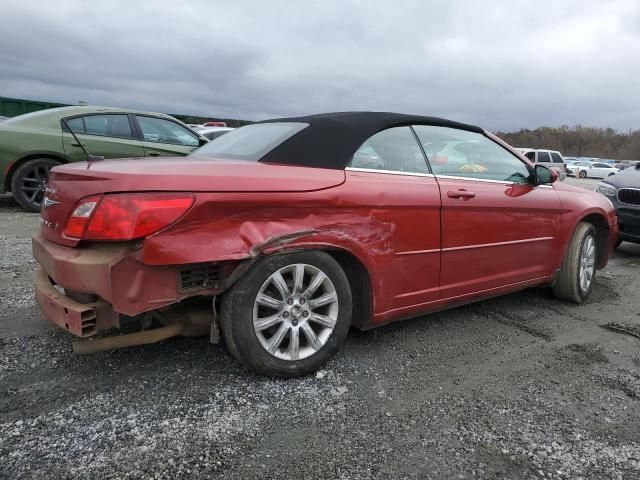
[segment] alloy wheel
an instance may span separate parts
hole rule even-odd
[[[587,292],[590,286],[595,270],[595,255],[596,251],[595,240],[592,235],[589,235],[584,238],[580,260],[579,277],[580,287],[583,292]]]
[[[325,345],[334,330],[338,318],[339,308],[338,296],[333,282],[323,271],[312,265],[298,263],[281,268],[269,276],[260,289],[254,301],[253,316],[253,328],[260,345],[274,357],[285,360],[294,361],[306,358],[314,354]]]
[[[27,199],[36,206],[40,206],[43,200],[51,166],[45,165],[34,165],[31,169],[26,172],[22,178],[21,184],[20,188],[26,199]]]

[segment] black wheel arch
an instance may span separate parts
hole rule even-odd
[[[302,250],[317,251],[329,254],[341,267],[345,273],[351,287],[352,301],[352,308],[351,325],[359,329],[366,329],[371,327],[371,323],[373,311],[372,284],[371,277],[365,265],[353,253],[343,249],[335,248],[320,248],[316,246],[309,246],[309,248],[284,249],[262,254],[256,257],[240,262],[225,284],[223,291],[218,294],[216,300],[219,305],[220,299],[231,286],[250,271],[256,261],[262,257],[280,255]]]
[[[608,260],[608,248],[602,248],[602,246],[606,246],[609,238],[609,225],[604,215],[597,213],[592,213],[580,219],[580,222],[586,222],[592,224],[596,230],[597,250],[596,267],[599,269],[604,268]]]
[[[45,158],[54,160],[64,164],[65,163],[69,163],[67,159],[63,155],[51,153],[30,153],[16,160],[10,167],[4,179],[3,191],[7,192],[11,191],[11,182],[13,175],[18,168],[25,163],[31,160]]]
[[[340,264],[348,278],[351,287],[352,299],[352,308],[351,325],[359,329],[363,329],[370,328],[373,310],[372,295],[372,286],[370,274],[365,266],[355,255],[348,251],[344,250],[324,250],[330,255]]]

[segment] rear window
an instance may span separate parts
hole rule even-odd
[[[553,163],[563,163],[562,157],[557,153],[551,153],[551,158],[552,156]]]
[[[538,151],[538,162],[543,163],[547,163],[551,162],[550,156],[548,152],[540,151]]]
[[[253,124],[236,129],[224,135],[194,151],[191,155],[198,156],[218,157],[257,161],[272,150],[309,125],[305,123],[289,122],[272,122],[274,123]]]
[[[128,116],[123,114],[96,114],[73,118],[65,120],[68,126],[74,133],[83,133],[81,134],[125,138],[132,138],[132,133],[129,121]]]

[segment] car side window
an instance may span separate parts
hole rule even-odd
[[[551,155],[553,163],[563,163],[562,157],[557,153],[551,153]]]
[[[68,127],[75,133],[81,133],[90,135],[125,138],[133,138],[133,136],[128,117],[127,115],[119,114],[100,114],[98,115],[88,115],[67,120]]]
[[[84,123],[82,117],[75,117],[77,118],[67,119],[66,122],[69,128],[75,133],[85,133]]]
[[[355,153],[349,165],[353,168],[390,171],[391,172],[420,173],[425,174],[429,173],[428,166],[418,143],[410,127],[404,126],[390,128],[379,132],[370,137]]]
[[[551,159],[549,153],[550,152],[540,151],[538,153],[538,162],[549,163],[551,162]]]
[[[199,140],[197,136],[182,126],[172,121],[159,118],[137,115],[136,118],[142,132],[144,141],[197,147],[199,144]]]
[[[531,151],[525,153],[526,158],[528,158],[531,162],[535,163],[536,159],[535,156],[535,152]]]
[[[497,143],[482,134],[453,128],[421,125],[415,125],[414,129],[420,141],[427,156],[431,168],[436,176],[448,176],[520,183],[527,183],[530,173],[526,164],[519,158]]]

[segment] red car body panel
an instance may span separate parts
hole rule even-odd
[[[189,296],[221,293],[253,259],[265,254],[300,249],[340,250],[354,256],[366,270],[371,293],[370,318],[354,319],[354,323],[365,328],[552,281],[577,224],[591,214],[608,230],[597,266],[604,267],[617,237],[616,215],[609,201],[602,195],[558,183],[536,186],[419,174],[401,175],[353,169],[341,170],[192,158],[127,161],[105,161],[56,167],[50,178],[48,195],[58,203],[43,210],[41,235],[34,238],[34,255],[54,282],[75,291],[91,293],[112,304],[116,312],[132,315],[175,303]],[[117,245],[89,244],[65,237],[62,232],[67,217],[79,199],[102,192],[156,191],[194,191],[197,200],[188,212],[172,226],[141,240]],[[176,286],[176,273],[184,267],[226,262],[228,277],[208,289],[185,293]],[[455,196],[461,191],[474,194],[473,198]],[[100,252],[115,251],[120,252],[113,257]]]
[[[235,161],[214,162],[210,159],[176,157],[148,160],[144,158],[143,165],[119,160],[108,160],[89,163],[73,163],[58,167],[56,174],[49,182],[48,197],[60,202],[45,209],[41,212],[43,225],[51,226],[42,230],[44,238],[64,245],[75,246],[78,242],[63,235],[64,224],[77,201],[84,197],[107,192],[128,192],[157,191],[159,183],[164,191],[193,192],[225,192],[258,194],[262,192],[305,192],[318,190],[341,184],[345,178],[344,171],[318,168],[314,169],[277,165],[267,165],[255,162]]]

